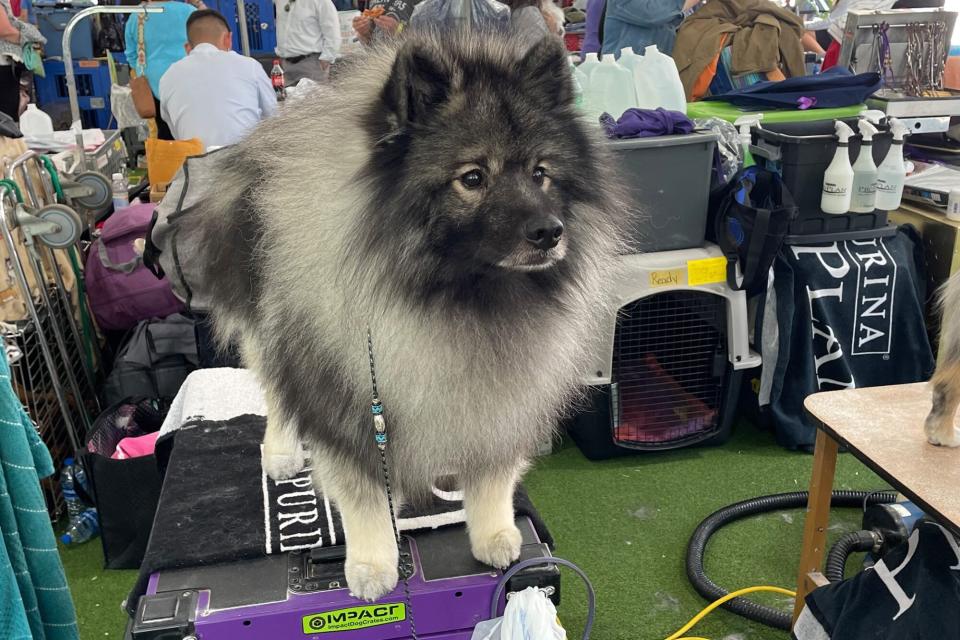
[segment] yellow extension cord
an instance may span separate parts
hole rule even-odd
[[[730,593],[714,602],[705,608],[679,630],[665,639],[667,640],[709,640],[701,637],[683,637],[683,634],[689,631],[714,610],[730,600],[752,593],[759,592],[772,592],[796,598],[796,593],[785,588],[770,586],[756,586],[738,590]]]

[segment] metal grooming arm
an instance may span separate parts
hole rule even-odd
[[[250,49],[249,38],[245,8],[245,0],[236,0],[238,29],[240,35],[242,52],[244,56],[250,57]]]
[[[79,12],[72,17],[65,27],[62,38],[63,56],[69,100],[71,111],[71,124],[79,126],[80,118],[80,112],[71,51],[71,41],[73,30],[79,21],[94,14],[130,14],[143,12],[148,13],[163,13],[163,7],[92,6]],[[76,133],[77,146],[75,151],[76,165],[88,169],[84,148],[81,128]]]

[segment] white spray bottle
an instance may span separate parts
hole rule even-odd
[[[878,167],[876,189],[876,208],[885,211],[892,211],[900,207],[906,174],[906,170],[903,158],[903,150],[904,138],[909,132],[906,126],[899,120],[891,117],[889,121],[893,137],[892,145],[887,155]]]
[[[763,113],[755,113],[738,117],[734,123],[739,131],[739,137],[742,149],[742,161],[741,166],[744,168],[756,165],[755,161],[750,151],[750,146],[752,141],[751,130],[754,125],[759,127],[763,117]]]
[[[876,189],[877,167],[874,161],[872,144],[873,136],[879,132],[874,125],[865,118],[861,118],[857,124],[862,137],[859,154],[856,161],[853,165],[854,176],[852,186],[850,211],[857,213],[872,213],[876,207]]]
[[[842,121],[836,120],[835,125],[838,142],[834,157],[824,175],[821,202],[821,211],[830,214],[845,214],[850,209],[852,185],[854,177],[854,171],[850,162],[848,149],[849,139],[854,133],[852,129]]]

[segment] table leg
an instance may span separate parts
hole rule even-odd
[[[823,431],[818,429],[816,439],[813,468],[809,492],[809,496],[798,576],[797,593],[793,619],[797,619],[804,606],[804,598],[817,586],[810,577],[811,573],[820,572],[825,555],[826,533],[829,522],[830,506],[838,452],[838,443]]]

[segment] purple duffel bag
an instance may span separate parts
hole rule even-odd
[[[101,235],[91,247],[87,258],[85,275],[87,292],[92,312],[102,330],[130,330],[141,320],[166,317],[184,310],[183,303],[175,297],[166,278],[158,279],[143,264],[142,256],[135,250],[134,241],[146,237],[156,204],[145,203],[133,205],[115,212],[104,224]]]

